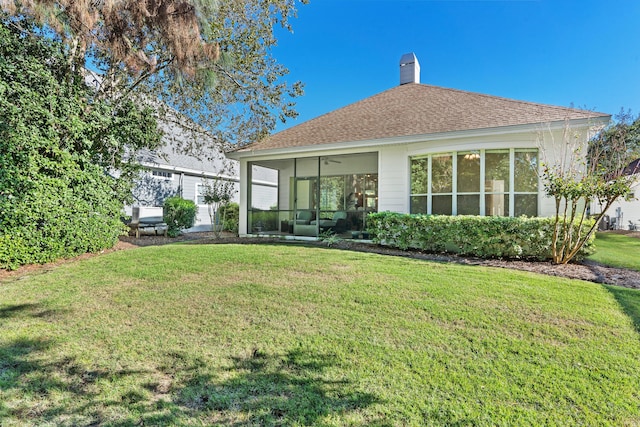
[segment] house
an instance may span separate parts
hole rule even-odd
[[[125,207],[125,214],[132,215],[132,207],[144,207],[148,209],[139,209],[139,215],[156,217],[162,213],[160,208],[166,198],[177,195],[183,198],[194,201],[199,206],[195,224],[186,232],[211,231],[211,221],[208,206],[204,201],[203,192],[206,184],[221,179],[233,184],[234,191],[232,201],[238,203],[239,175],[237,162],[226,158],[222,150],[212,153],[205,158],[184,154],[180,148],[194,136],[178,127],[169,125],[165,121],[160,123],[164,133],[164,146],[156,151],[145,151],[139,154],[137,161],[144,168],[133,188],[134,204]],[[267,200],[263,201],[256,199],[255,206],[260,209],[269,209],[269,192],[275,192],[277,188],[275,181],[275,172],[267,169],[255,172],[254,182],[256,186],[265,188],[262,192]],[[202,131],[198,133],[198,138],[212,138],[206,132]]]
[[[527,102],[439,87],[420,83],[420,66],[414,54],[405,54],[400,61],[400,85],[278,133],[226,154],[240,163],[240,235],[283,234],[289,236],[316,236],[330,229],[346,237],[361,237],[366,227],[367,213],[379,211],[453,215],[548,216],[554,214],[554,201],[545,197],[539,173],[542,162],[558,162],[566,153],[562,138],[566,129],[583,142],[610,121],[610,115],[575,109]],[[253,174],[266,168],[277,174],[277,187],[268,210],[259,207],[257,201],[263,199],[262,189],[252,184]]]
[[[632,194],[629,200],[619,199],[613,203],[605,213],[604,219],[600,224],[600,229],[611,229],[640,231],[640,159],[635,159],[624,171],[624,175],[635,176],[635,181],[632,187]],[[602,206],[595,202],[591,205],[591,211],[593,214],[602,212]]]

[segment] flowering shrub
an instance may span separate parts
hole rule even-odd
[[[438,253],[443,252],[485,258],[551,259],[551,245],[554,226],[554,218],[457,216],[406,214],[382,212],[368,215],[368,230],[373,236],[374,242],[403,249],[414,249]],[[583,257],[593,252],[593,236],[579,253]],[[574,233],[578,234],[576,226]]]

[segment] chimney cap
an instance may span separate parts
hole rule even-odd
[[[412,63],[417,63],[418,61],[416,56],[412,51],[411,53],[407,53],[403,54],[400,60],[400,66],[405,66]]]
[[[411,83],[420,83],[420,66],[417,58],[414,53],[407,53],[401,56],[400,63],[400,85]]]

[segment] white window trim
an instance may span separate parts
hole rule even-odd
[[[452,195],[452,204],[451,208],[452,216],[458,215],[457,210],[457,196],[462,195],[479,195],[479,216],[486,216],[486,202],[485,198],[487,193],[484,185],[481,184],[478,192],[470,192],[457,193],[457,157],[460,153],[464,153],[470,150],[456,150],[454,151],[437,152],[412,156],[409,157],[409,170],[413,160],[422,159],[427,158],[428,171],[427,178],[427,184],[428,186],[426,194],[410,193],[409,198],[411,202],[411,197],[422,196],[427,196],[427,214],[431,214],[433,201],[432,184],[432,158],[435,156],[448,155],[452,156],[452,192],[438,195]],[[538,153],[538,161],[540,149],[534,148],[509,148],[509,160],[510,164],[509,175],[509,191],[500,194],[508,195],[509,199],[509,211],[507,216],[512,217],[515,215],[515,199],[517,195],[538,195],[538,207],[536,215],[540,214],[540,182],[538,182],[538,192],[529,192],[515,191],[515,156],[516,152],[534,152]],[[477,150],[480,154],[480,182],[484,183],[486,174],[485,167],[485,155],[487,151],[492,152],[493,149],[482,149]],[[411,175],[410,178],[410,191],[411,189]]]
[[[173,181],[174,179],[175,173],[158,169],[151,169],[149,173],[151,177],[155,179],[169,181]],[[169,175],[170,176],[165,176],[165,175]]]
[[[200,191],[204,186],[204,184],[200,183],[195,183],[195,187],[194,198],[195,198],[194,202],[199,206],[207,206],[207,204],[203,202],[202,204],[200,203],[199,202],[199,197],[202,196],[203,198],[202,192]]]

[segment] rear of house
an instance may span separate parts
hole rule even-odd
[[[378,94],[273,135],[226,155],[240,163],[240,235],[273,234],[315,237],[328,230],[344,237],[363,237],[368,213],[380,211],[450,215],[549,216],[554,213],[554,202],[545,196],[539,176],[542,163],[553,164],[566,156],[566,131],[583,143],[610,121],[610,115],[568,108],[538,104],[420,84],[418,59],[412,54],[406,54],[400,60],[400,85]],[[256,173],[271,170],[277,182],[276,190],[271,186],[269,209],[259,207],[257,201],[264,198],[264,188],[255,182]]]

